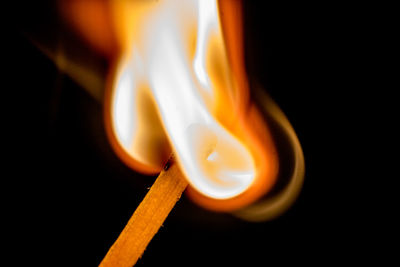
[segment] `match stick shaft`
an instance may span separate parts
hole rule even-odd
[[[169,162],[169,167],[162,171],[141,203],[135,211],[125,227],[100,264],[99,267],[132,267],[142,255],[148,244],[161,226],[188,184],[181,172],[177,163],[173,162]]]

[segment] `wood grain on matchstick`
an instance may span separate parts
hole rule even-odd
[[[141,203],[135,211],[125,227],[102,261],[99,266],[104,267],[127,267],[133,266],[142,255],[145,249],[164,221],[180,197],[187,185],[187,182],[181,172],[177,163],[170,161],[167,169],[162,171]]]

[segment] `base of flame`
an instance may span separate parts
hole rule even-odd
[[[102,261],[99,266],[104,267],[129,267],[135,265],[138,260],[142,255],[148,244],[161,226],[172,209],[181,196],[188,184],[180,170],[177,163],[170,159],[158,177],[145,197],[132,216],[123,230]]]

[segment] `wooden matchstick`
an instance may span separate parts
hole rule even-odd
[[[99,266],[104,267],[132,267],[142,255],[148,244],[161,226],[188,184],[179,168],[177,163],[170,159],[154,183],[149,191],[132,216],[123,230],[102,261]]]

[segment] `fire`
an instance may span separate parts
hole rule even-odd
[[[158,173],[173,153],[190,185],[187,194],[196,202],[209,209],[231,211],[247,206],[269,191],[275,183],[278,171],[278,156],[271,134],[264,118],[250,98],[249,85],[244,67],[243,33],[241,11],[241,1],[221,0],[194,0],[130,1],[117,0],[113,1],[65,1],[65,13],[69,19],[90,43],[114,62],[109,75],[109,82],[105,97],[105,117],[107,132],[114,149],[123,161],[135,170],[149,174]],[[94,15],[83,10],[97,10]]]

